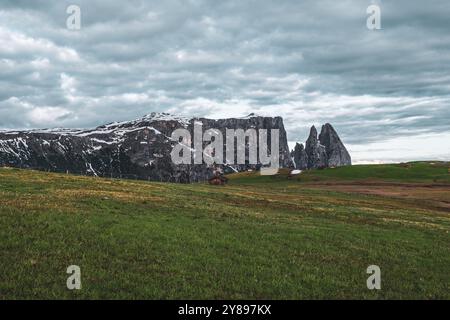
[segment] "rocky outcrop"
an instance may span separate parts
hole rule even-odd
[[[305,148],[308,160],[308,169],[312,169],[323,168],[327,167],[327,156],[325,146],[321,145],[317,135],[317,131],[315,127],[316,126],[312,126],[309,137],[307,139]]]
[[[189,183],[199,181],[205,181],[212,177],[217,166],[202,164],[174,164],[171,160],[171,152],[175,144],[180,143],[171,139],[171,135],[174,130],[181,128],[187,129],[194,137],[194,122],[202,122],[203,130],[214,129],[220,130],[225,138],[226,129],[268,129],[279,129],[280,137],[279,151],[280,155],[280,167],[288,167],[292,165],[285,131],[282,118],[278,117],[261,117],[253,115],[243,118],[239,118],[215,120],[203,118],[186,119],[165,114],[153,113],[140,119],[101,126],[91,130],[79,130],[59,129],[20,131],[0,131],[0,166],[7,166],[60,172],[64,172],[109,177],[143,179],[157,181]],[[247,160],[246,164],[236,165],[220,165],[223,172],[243,171],[260,168],[259,164],[250,164]]]
[[[291,152],[291,156],[294,163],[295,168],[297,169],[304,170],[308,168],[308,158],[304,147],[303,144],[296,143],[294,150]]]
[[[342,166],[351,165],[351,158],[349,153],[331,124],[327,123],[328,124],[323,125],[319,138],[320,143],[325,147],[327,155],[327,162],[329,167],[337,167]]]
[[[306,142],[305,148],[303,150],[303,145],[297,143],[291,154],[296,169],[304,170],[305,169],[315,169],[351,165],[351,158],[347,150],[332,125],[328,123],[322,126],[321,134],[318,137],[317,129],[313,126],[310,131],[310,134]]]

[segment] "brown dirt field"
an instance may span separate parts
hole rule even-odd
[[[450,212],[450,185],[435,184],[397,183],[380,183],[360,182],[332,183],[321,184],[317,183],[311,184],[308,187],[344,192],[362,194],[381,196],[399,199],[411,200],[415,202],[423,202],[423,207],[433,207]]]

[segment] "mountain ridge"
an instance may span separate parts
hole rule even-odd
[[[214,119],[195,117],[190,119],[163,113],[153,113],[134,120],[110,123],[91,129],[49,129],[0,131],[0,166],[8,166],[53,171],[76,173],[89,175],[142,179],[155,181],[188,183],[206,180],[213,176],[217,166],[209,166],[205,164],[193,165],[186,164],[176,165],[171,161],[170,155],[174,145],[179,142],[171,138],[172,132],[177,129],[187,129],[192,135],[195,122],[201,122],[204,131],[211,129],[219,129],[225,136],[225,129],[279,129],[280,135],[280,167],[291,167],[291,161],[287,141],[286,132],[281,117],[263,117],[252,114],[244,118]],[[237,165],[218,165],[222,171],[230,170],[234,171],[255,170],[260,166],[246,163]]]
[[[279,139],[280,168],[308,169],[325,167],[329,165],[336,166],[351,164],[350,156],[331,125],[321,132],[322,140],[327,141],[327,146],[323,146],[317,136],[317,130],[313,127],[305,149],[289,151],[287,134],[281,117],[269,117],[259,116],[252,113],[247,116],[239,118],[212,119],[201,117],[190,118],[163,113],[154,112],[133,120],[107,123],[92,129],[68,129],[64,128],[0,131],[0,166],[7,166],[108,177],[143,179],[153,181],[186,183],[204,181],[212,177],[217,170],[225,173],[258,170],[261,164],[250,164],[247,156],[245,164],[222,164],[218,165],[196,164],[173,164],[170,155],[175,144],[180,143],[171,138],[172,132],[177,129],[187,129],[193,137],[194,122],[201,122],[203,130],[219,129],[224,137],[227,129],[268,129],[278,129],[280,134]]]

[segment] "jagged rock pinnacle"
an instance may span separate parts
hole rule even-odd
[[[319,137],[317,134],[317,130],[315,126],[311,127],[309,136],[306,142],[305,148],[303,150],[303,145],[297,143],[294,149],[291,153],[291,156],[295,164],[295,168],[300,170],[342,166],[351,165],[351,158],[347,150],[331,124],[328,123],[323,125]]]

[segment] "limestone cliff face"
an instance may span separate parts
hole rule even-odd
[[[170,154],[174,146],[179,142],[171,140],[171,135],[174,130],[181,128],[187,129],[193,137],[194,122],[202,122],[203,131],[210,129],[220,130],[225,138],[226,129],[268,129],[279,129],[280,137],[280,167],[291,167],[292,163],[287,142],[286,132],[281,117],[262,117],[251,115],[244,118],[223,119],[217,120],[201,118],[188,119],[163,113],[153,113],[140,119],[104,125],[91,130],[81,130],[59,129],[23,131],[0,131],[0,166],[7,166],[90,175],[139,179],[158,181],[187,183],[206,180],[213,176],[215,167],[204,164],[185,164],[177,165],[173,163]],[[239,165],[221,165],[224,172],[243,171],[261,166],[247,163]],[[270,136],[268,144],[270,147]]]
[[[313,126],[310,131],[310,134],[306,142],[306,146],[297,143],[295,149],[291,152],[291,156],[295,164],[295,168],[300,170],[342,166],[351,165],[351,158],[347,150],[331,124],[327,123],[322,128],[320,135],[318,137],[317,129]]]

